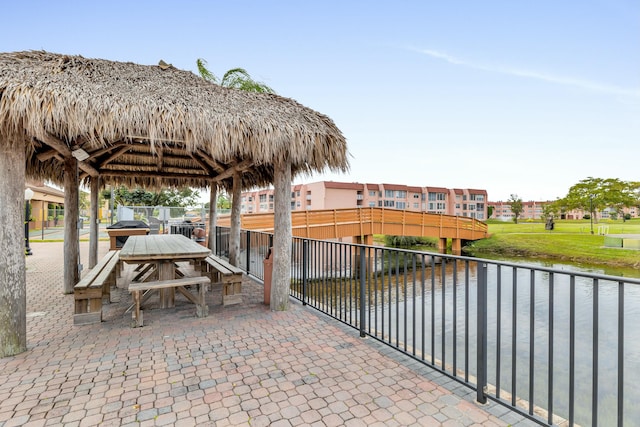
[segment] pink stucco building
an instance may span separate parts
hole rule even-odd
[[[326,181],[293,185],[291,193],[291,210],[354,208],[354,207],[380,207],[384,208],[445,214],[463,216],[483,220],[487,220],[487,190],[471,189],[450,189],[442,187],[420,187],[397,184],[356,183]],[[242,213],[262,213],[273,212],[273,189],[242,192]]]

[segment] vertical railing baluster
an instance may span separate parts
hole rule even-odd
[[[529,394],[529,414],[533,416],[534,410],[534,386],[535,378],[534,373],[535,351],[535,270],[531,269],[530,272],[530,282],[529,305]]]
[[[426,324],[426,319],[425,288],[425,269],[426,255],[422,253],[421,258],[421,359],[425,361],[425,348],[426,330],[425,332]]]
[[[406,353],[407,349],[407,339],[408,333],[407,328],[408,322],[407,315],[408,309],[407,292],[407,253],[403,253],[403,277],[402,281],[403,285],[403,327],[403,348]]]
[[[394,253],[390,250],[386,253],[388,253],[388,309],[388,340],[389,344],[392,344],[392,300],[393,302],[392,295],[392,262],[393,264],[392,253]]]
[[[465,382],[468,383],[469,381],[469,327],[470,324],[469,319],[469,290],[470,274],[469,267],[470,261],[466,260],[465,263]]]
[[[441,263],[440,282],[441,280],[441,366],[443,371],[446,371],[446,303],[446,258],[443,257]]]
[[[366,337],[365,324],[365,304],[366,288],[365,290],[366,282],[366,254],[364,246],[360,246],[360,311],[360,337]]]
[[[513,266],[512,273],[512,343],[511,366],[512,370],[511,375],[511,405],[515,407],[517,396],[517,383],[516,385],[517,377],[516,373],[517,361],[517,355],[516,351],[517,341],[516,342],[517,334],[517,268]]]
[[[618,426],[624,426],[624,282],[620,281],[618,283],[618,355],[617,389],[618,391],[617,402],[618,403],[617,412]]]
[[[251,260],[251,231],[247,229],[246,234],[246,257],[245,255],[246,263],[246,273],[249,274],[251,273],[251,266],[250,268]]]
[[[500,400],[501,392],[501,321],[502,315],[501,311],[502,297],[501,293],[502,289],[501,270],[500,265],[496,265],[496,334],[496,381],[496,398]]]
[[[436,270],[435,262],[435,258],[432,254],[431,259],[431,364],[435,366],[435,311],[435,268]]]
[[[487,383],[487,264],[481,261],[478,266],[477,293],[477,369],[477,401],[482,404],[486,403],[487,399],[485,391]]]
[[[574,417],[575,399],[575,369],[574,365],[575,357],[575,275],[570,275],[570,316],[569,347],[569,422],[569,426],[573,426],[575,421]]]
[[[592,336],[592,425],[598,425],[598,384],[599,346],[599,313],[598,309],[599,301],[599,283],[598,279],[593,279],[593,298],[592,317],[593,315]]]
[[[395,293],[396,298],[395,302],[396,314],[396,341],[395,346],[399,348],[400,332],[400,315],[399,311],[400,303],[400,295],[399,291],[400,291],[399,287],[400,281],[399,277],[400,261],[400,255],[398,251],[395,251]]]
[[[303,305],[307,305],[307,264],[309,259],[308,254],[308,240],[302,240],[302,299]]]
[[[553,424],[553,391],[554,377],[553,373],[554,361],[554,289],[554,274],[550,272],[549,277],[549,291],[548,289],[549,306],[548,323],[549,321],[548,334],[548,386],[547,384],[548,392],[548,397],[547,408],[548,416],[547,420],[548,424]]]
[[[453,301],[452,299],[453,311],[452,315],[453,317],[452,355],[453,361],[453,369],[452,373],[455,378],[457,375],[457,288],[457,261],[454,257],[452,264],[452,281]]]
[[[416,273],[417,264],[416,261],[417,254],[413,253],[412,255],[412,317],[412,353],[415,357],[416,353]]]

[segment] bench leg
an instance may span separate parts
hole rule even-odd
[[[196,313],[197,317],[208,317],[208,307],[206,304],[206,300],[205,298],[207,285],[202,283],[198,285],[199,300],[199,304],[196,305]]]
[[[132,294],[134,302],[135,307],[132,313],[133,320],[132,327],[143,327],[143,313],[140,308],[141,291],[134,291]]]

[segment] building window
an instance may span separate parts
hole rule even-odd
[[[413,207],[414,209],[418,209],[419,207],[419,203],[415,202],[417,203],[413,203]]]
[[[394,207],[394,201],[392,200],[384,200],[384,207]]]
[[[399,190],[395,192],[395,197],[398,198],[402,199],[406,198],[406,191]]]
[[[434,193],[429,193],[428,196],[428,200],[431,201],[435,201],[436,199],[436,194]]]
[[[374,201],[370,202],[369,203],[369,207],[374,207],[376,206],[376,202],[372,202]]]
[[[261,194],[263,195],[259,195],[259,202],[261,203],[265,203],[266,201],[266,194]]]
[[[394,196],[394,191],[392,190],[385,190],[385,197],[388,198],[393,198]]]
[[[402,210],[406,209],[406,202],[402,202],[398,201],[397,203],[396,201],[396,208],[398,209],[402,209]]]

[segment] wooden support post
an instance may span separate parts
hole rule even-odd
[[[445,238],[439,238],[438,241],[438,251],[441,253],[446,253],[447,249],[447,239]]]
[[[217,184],[214,182],[211,183],[210,198],[209,217],[208,246],[212,253],[216,255],[216,236],[217,214]]]
[[[291,242],[292,238],[290,197],[291,191],[291,161],[288,153],[284,153],[276,163],[274,173],[274,226],[272,286],[271,291],[270,306],[272,310],[284,311],[288,309],[289,305],[290,282],[291,276]]]
[[[64,197],[65,201],[64,230],[64,272],[63,293],[68,294],[73,293],[75,284],[79,281],[80,277],[79,268],[79,232],[78,228],[79,208],[78,196],[79,192],[77,177],[77,161],[72,156],[64,159]]]
[[[452,254],[459,255],[461,254],[461,245],[462,239],[457,238],[453,238],[455,239],[452,239]]]
[[[93,268],[98,263],[98,245],[99,231],[98,214],[99,192],[99,177],[92,177],[90,185],[90,221],[89,228],[90,226],[89,261],[89,269]]]
[[[27,350],[26,316],[25,232],[25,149],[23,139],[8,137],[8,141],[0,139],[0,181],[2,185],[0,192],[0,216],[3,220],[2,229],[0,233],[0,243],[3,252],[0,258],[0,314],[0,358],[18,354]]]
[[[236,171],[233,175],[232,202],[230,221],[229,252],[229,263],[234,266],[239,266],[240,239],[241,217],[241,201],[242,181],[242,177],[241,173]]]

